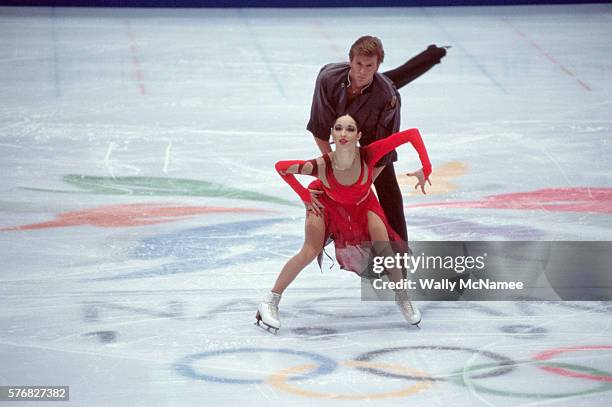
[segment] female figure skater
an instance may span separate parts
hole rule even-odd
[[[363,147],[356,146],[362,135],[354,118],[347,114],[337,118],[330,132],[337,149],[316,159],[305,161],[298,160],[277,162],[275,167],[281,176],[300,197],[307,207],[304,244],[300,251],[287,262],[281,271],[271,291],[259,306],[255,323],[263,322],[268,328],[278,330],[281,324],[278,314],[278,305],[283,292],[301,271],[320,254],[327,239],[331,237],[335,244],[337,260],[342,268],[361,274],[363,270],[364,251],[369,255],[369,243],[378,256],[394,256],[390,243],[404,244],[401,238],[389,225],[379,202],[371,189],[375,165],[383,156],[402,144],[411,143],[418,153],[423,168],[407,175],[416,176],[418,181],[414,188],[420,187],[425,194],[425,183],[431,173],[431,166],[427,152],[418,129],[411,129],[397,133]],[[408,322],[417,325],[421,319],[421,313],[409,300],[405,290],[398,290],[395,295],[397,304]],[[299,183],[294,174],[310,175],[317,178],[324,193],[313,200],[308,189]],[[398,282],[402,279],[401,268],[387,269],[391,281]]]

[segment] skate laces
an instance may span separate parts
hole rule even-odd
[[[400,306],[411,314],[414,314],[414,308],[411,301],[409,300],[400,300],[399,302]]]
[[[273,292],[269,292],[264,300],[264,303],[270,305],[276,309],[277,309],[281,298],[281,295]]]
[[[406,292],[399,292],[397,293],[396,294],[396,303],[403,309],[412,314],[413,313],[415,312],[414,308],[411,301],[410,301]]]
[[[278,319],[278,307],[272,304],[270,304],[269,309],[271,315],[273,319]]]

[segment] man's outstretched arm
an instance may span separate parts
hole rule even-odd
[[[402,65],[394,69],[384,72],[383,75],[387,76],[393,82],[397,89],[399,89],[418,78],[429,70],[435,65],[439,63],[446,54],[447,50],[450,46],[439,47],[435,45],[430,45],[426,50],[412,58]]]

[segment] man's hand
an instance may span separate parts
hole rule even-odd
[[[425,186],[425,182],[428,182],[431,186],[432,184],[429,178],[425,179],[423,170],[422,168],[412,173],[409,173],[405,174],[409,176],[413,176],[417,177],[418,181],[416,185],[415,184],[415,189],[417,189],[420,185],[422,193],[426,195]]]

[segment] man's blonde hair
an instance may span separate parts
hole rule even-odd
[[[354,55],[372,56],[376,56],[379,64],[381,64],[384,60],[384,51],[382,43],[380,39],[376,37],[372,36],[362,36],[354,42],[350,49],[349,53],[349,57],[352,62]]]

